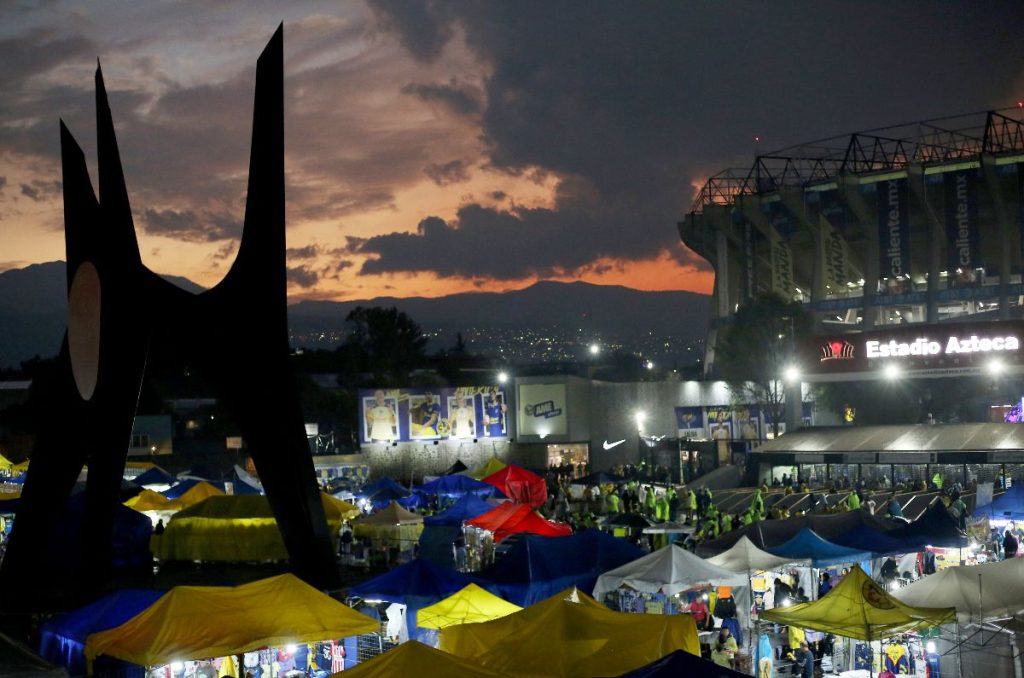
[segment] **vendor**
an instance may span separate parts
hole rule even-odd
[[[721,666],[729,668],[733,668],[735,656],[738,650],[738,645],[736,639],[732,636],[728,627],[722,626],[718,637],[712,648],[711,658],[714,663]]]

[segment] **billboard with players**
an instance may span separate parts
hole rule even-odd
[[[360,439],[363,443],[414,442],[419,441],[493,439],[507,438],[509,434],[508,409],[504,388],[499,385],[429,389],[372,389],[359,391]]]

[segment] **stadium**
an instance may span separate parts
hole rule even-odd
[[[802,303],[812,315],[818,338],[802,343],[797,352],[807,381],[873,378],[897,358],[910,376],[948,376],[980,372],[995,349],[1010,371],[1019,370],[1018,348],[1024,332],[1024,110],[1021,106],[917,122],[828,138],[757,156],[749,169],[726,169],[707,180],[678,229],[683,243],[710,262],[716,272],[710,333],[704,367],[711,374],[714,368],[715,327],[727,322],[741,305],[768,291]],[[946,352],[951,340],[977,350]]]

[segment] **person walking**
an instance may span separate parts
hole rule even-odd
[[[738,645],[736,640],[732,635],[728,627],[722,626],[717,640],[713,647],[711,657],[713,662],[717,665],[728,668],[733,668],[735,656],[738,651]]]
[[[1013,534],[1010,529],[1007,528],[1004,533],[1004,537],[1002,542],[1004,554],[1004,559],[1007,560],[1014,558],[1017,554],[1019,543],[1017,539]]]
[[[799,648],[795,651],[795,659],[796,665],[794,669],[794,676],[801,678],[814,678],[814,664],[815,658],[806,640],[800,642]]]

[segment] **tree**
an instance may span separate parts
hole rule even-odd
[[[727,383],[735,401],[759,405],[771,418],[775,436],[779,435],[779,422],[783,418],[785,405],[783,375],[792,364],[796,339],[810,331],[810,319],[798,302],[788,302],[776,294],[767,294],[740,308],[734,315],[731,323],[719,329],[715,349],[715,365],[721,378]]]
[[[422,363],[427,342],[419,326],[406,314],[395,308],[357,307],[348,314],[346,321],[351,327],[350,335],[346,340],[347,345],[356,347],[362,351],[368,369],[373,372],[376,385],[387,387],[399,387],[408,385],[409,373]]]

